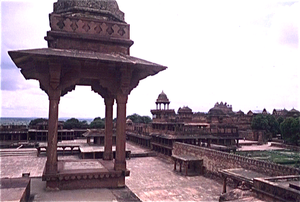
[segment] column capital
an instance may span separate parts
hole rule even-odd
[[[116,102],[117,100],[117,104],[126,104],[128,99],[128,95],[127,94],[119,93],[117,95]]]
[[[104,100],[105,105],[109,105],[110,106],[114,104],[114,98],[112,97],[105,97]]]
[[[48,93],[48,99],[51,100],[58,100],[59,102],[61,95],[61,90],[59,88],[54,90],[50,87],[48,90],[47,95]]]

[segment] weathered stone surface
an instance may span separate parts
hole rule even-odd
[[[80,162],[78,161],[73,161],[65,162],[64,165],[64,169],[67,170],[84,169],[95,169],[104,168],[102,164],[101,163],[97,161],[81,160]]]
[[[28,201],[30,196],[30,183],[31,179],[27,177],[24,177],[20,178],[4,178],[0,179],[0,200],[3,201]]]
[[[57,13],[65,13],[69,12],[78,13],[78,15],[81,15],[100,18],[105,18],[105,17],[111,20],[120,21],[124,21],[124,12],[120,11],[117,3],[116,0],[58,0],[58,2],[54,3],[54,12]]]

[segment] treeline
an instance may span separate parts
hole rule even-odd
[[[105,127],[105,118],[97,117],[89,124],[87,121],[81,121],[75,118],[73,118],[66,120],[63,124],[63,128],[66,129],[104,129]],[[145,124],[153,122],[152,121],[152,119],[148,116],[141,116],[137,114],[135,114],[127,116],[127,119],[131,119],[133,123],[145,123]],[[29,127],[35,126],[36,125],[40,123],[43,123],[48,121],[48,119],[40,118],[38,118],[33,120],[29,123]],[[116,118],[112,121],[116,122]]]
[[[276,119],[275,117],[269,114],[267,115],[263,115],[262,114],[255,116],[252,120],[251,125],[252,129],[257,130],[265,130],[270,137],[268,138],[275,137],[276,137],[277,134],[281,134],[282,139],[287,143],[290,144],[300,146],[300,117],[288,117],[284,119],[283,117],[280,117]]]

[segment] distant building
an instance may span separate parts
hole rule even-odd
[[[156,101],[156,109],[152,110],[151,111],[153,117],[153,121],[149,126],[143,125],[144,130],[139,129],[139,130],[128,131],[128,138],[133,141],[149,141],[144,145],[149,145],[154,150],[167,155],[171,155],[173,143],[176,141],[202,146],[213,147],[218,149],[227,151],[236,149],[239,138],[238,127],[226,122],[223,124],[223,118],[229,114],[235,114],[232,111],[232,106],[225,104],[216,104],[214,108],[207,114],[203,113],[194,113],[188,106],[184,106],[178,109],[177,114],[176,114],[174,109],[170,109],[169,106],[170,102],[166,94],[163,91],[158,97]],[[128,129],[130,127],[128,123]]]

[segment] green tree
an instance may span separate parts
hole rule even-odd
[[[96,117],[90,124],[89,128],[91,128],[104,129],[105,127],[105,119],[101,119],[100,117]]]
[[[255,130],[264,130],[268,133],[271,133],[273,137],[280,132],[279,131],[279,126],[278,122],[275,118],[275,117],[269,114],[267,115],[260,114],[256,116],[252,119],[251,126],[251,128]]]
[[[79,120],[75,118],[71,118],[71,119],[66,120],[64,123],[63,127],[66,129],[72,129],[79,128]]]
[[[143,123],[147,124],[152,122],[152,119],[148,116],[141,116],[135,113],[135,114],[127,116],[127,119],[131,119],[133,123]]]
[[[270,115],[266,115],[266,119],[268,120],[268,132],[270,132],[274,138],[278,133],[280,133],[280,127],[278,122],[275,118],[274,116]]]
[[[147,124],[152,122],[152,119],[148,116],[142,116],[143,122],[143,123]]]
[[[280,127],[280,125],[284,120],[285,119],[281,116],[277,118],[277,121],[279,125]]]
[[[254,117],[253,118],[251,124],[251,128],[255,130],[267,130],[268,128],[268,121],[264,115],[260,114]]]
[[[86,120],[84,120],[80,122],[81,127],[82,129],[86,129],[90,126],[89,125]]]
[[[300,140],[299,142],[300,136],[300,119],[299,117],[297,118],[288,117],[280,124],[280,128],[282,136],[282,137],[286,143],[296,145],[300,145]]]
[[[34,119],[30,121],[29,126],[30,128],[30,126],[34,126],[38,124],[38,123],[47,122],[48,120],[49,119],[41,118],[36,118],[38,119]]]

